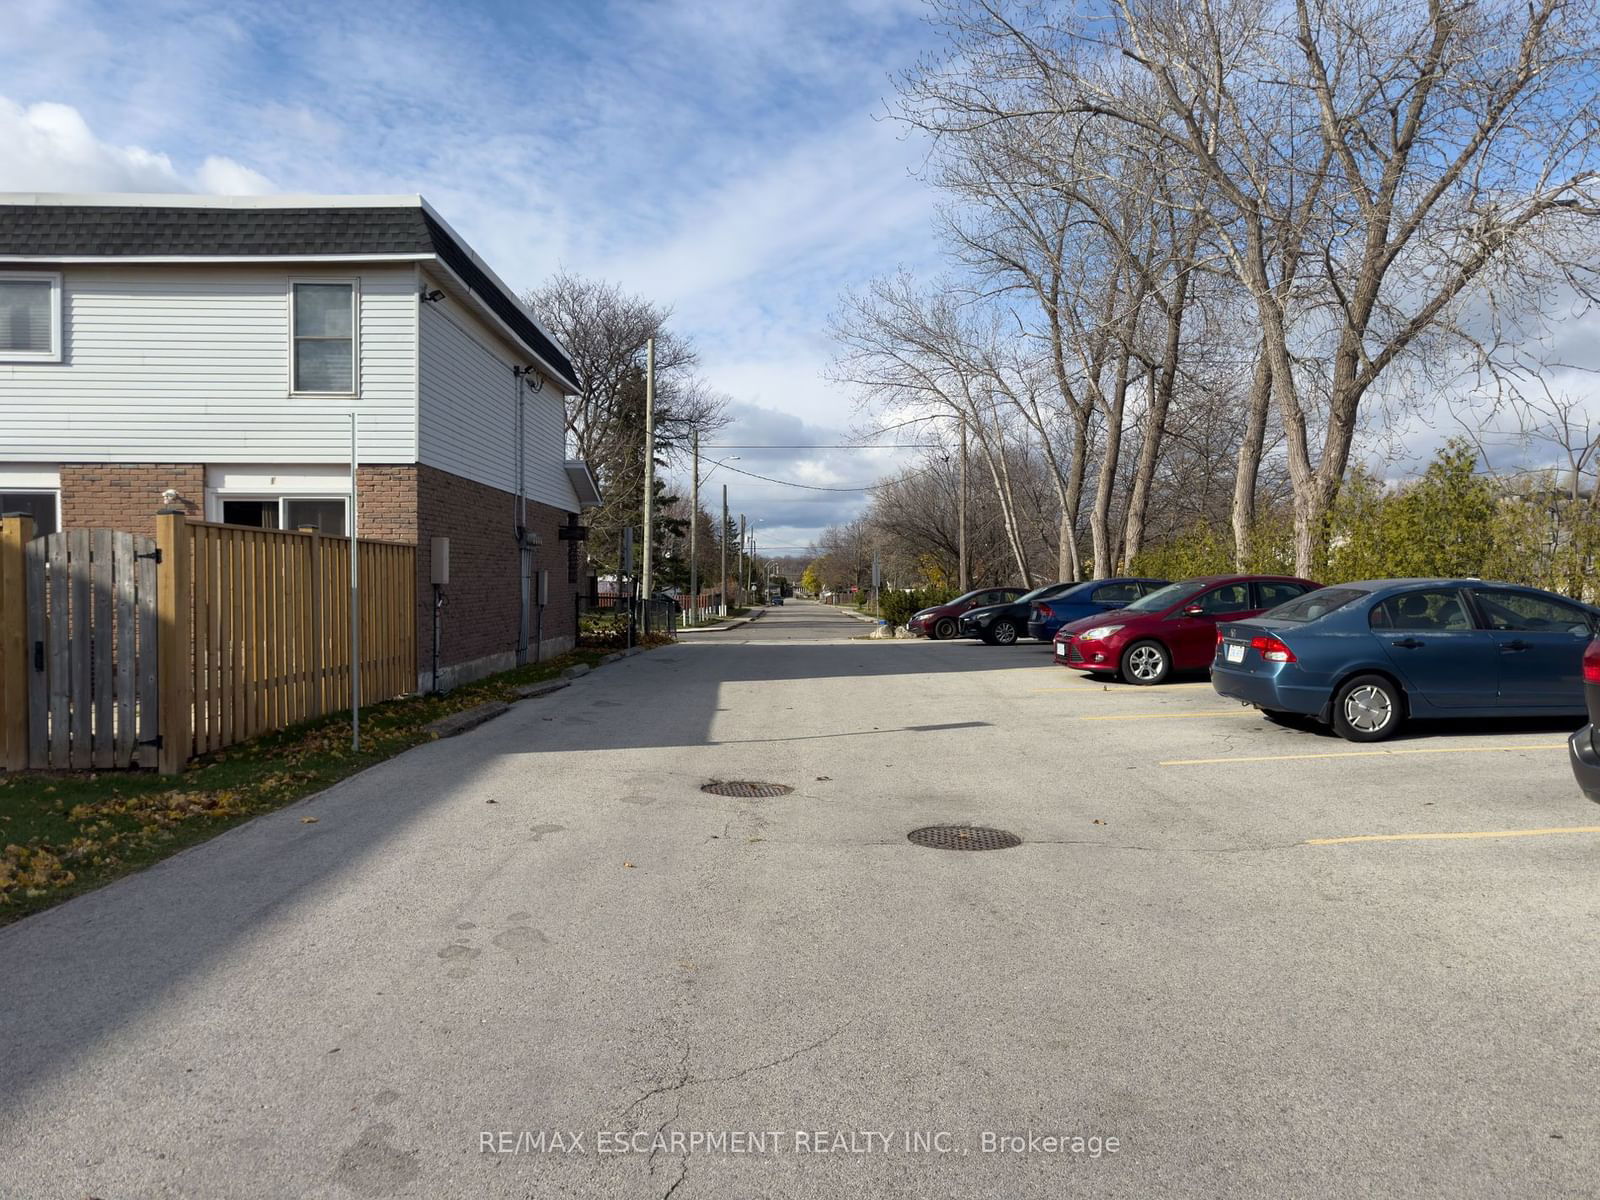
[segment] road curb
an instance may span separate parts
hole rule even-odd
[[[423,728],[436,739],[456,736],[475,728],[509,711],[511,705],[498,701],[492,701],[430,722]]]
[[[680,629],[676,632],[678,637],[715,633],[735,628],[749,623],[765,615],[768,609],[762,608],[746,616],[734,619],[724,624],[696,629]]]
[[[564,679],[571,680],[579,678],[591,672],[592,668],[587,664],[577,664],[563,670],[560,676]]]
[[[535,698],[561,690],[570,686],[570,680],[554,680],[523,685],[515,689],[515,694],[519,700]]]

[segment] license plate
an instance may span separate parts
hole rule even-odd
[[[1055,653],[1058,658],[1065,658],[1067,655],[1067,645],[1058,642],[1055,647]]]
[[[1230,642],[1225,644],[1225,660],[1231,663],[1237,663],[1242,662],[1247,647],[1242,643],[1236,643]]]

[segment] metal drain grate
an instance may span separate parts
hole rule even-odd
[[[715,781],[701,786],[703,792],[723,796],[742,798],[768,798],[786,795],[795,791],[791,786],[776,783],[749,781]]]
[[[1022,844],[1022,839],[1009,831],[973,826],[930,826],[914,830],[908,834],[908,840],[917,845],[939,849],[967,851],[996,850],[1018,847]]]

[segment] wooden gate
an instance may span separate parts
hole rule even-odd
[[[157,553],[154,539],[108,529],[72,529],[33,539],[24,547],[27,625],[29,766],[35,769],[155,767],[158,741]]]

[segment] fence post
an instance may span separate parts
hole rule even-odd
[[[309,574],[309,593],[310,617],[308,671],[312,700],[310,716],[319,717],[330,711],[325,678],[326,650],[323,608],[326,585],[323,575],[323,558],[320,527],[302,526],[299,531],[309,534],[310,569]]]
[[[0,761],[8,771],[20,771],[29,767],[29,732],[26,571],[24,549],[33,536],[34,519],[25,513],[0,514]]]
[[[157,542],[159,553],[157,600],[159,685],[158,769],[162,775],[180,774],[189,756],[193,734],[192,675],[187,658],[193,642],[190,588],[190,540],[183,508],[161,509],[157,516]]]

